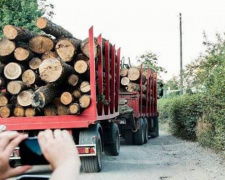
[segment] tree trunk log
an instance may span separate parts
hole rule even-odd
[[[81,108],[86,108],[90,105],[91,99],[89,95],[82,95],[79,99],[79,104]]]
[[[33,96],[32,101],[32,105],[33,107],[42,108],[51,102],[55,98],[61,94],[61,92],[59,88],[60,87],[58,87],[53,84],[46,84],[48,85],[42,86],[36,90]]]
[[[23,72],[24,71],[24,67],[21,65],[17,63],[12,62],[10,63],[9,63],[5,66],[4,71],[4,75],[7,79],[14,80],[19,78]]]
[[[29,69],[25,71],[24,72],[22,75],[22,80],[27,86],[34,85],[32,84],[40,85],[41,81],[42,82],[40,78],[33,70]]]
[[[89,64],[88,66],[89,63],[88,62],[83,60],[78,60],[80,61],[76,61],[74,65],[74,70],[79,74],[87,74],[88,76],[89,72]]]
[[[131,81],[135,81],[139,80],[140,76],[141,76],[140,72],[138,68],[133,67],[129,69],[128,72],[128,77]]]
[[[79,81],[79,77],[75,74],[71,74],[68,78],[68,84],[74,87],[77,85],[78,85]]]
[[[7,90],[10,94],[14,95],[18,94],[25,89],[26,89],[26,84],[25,86],[24,82],[20,81],[10,81],[7,85]]]
[[[126,86],[130,83],[130,81],[128,77],[123,77],[121,80],[121,85]]]
[[[35,117],[33,116],[37,115],[36,110],[35,108],[29,107],[25,109],[25,117]]]
[[[52,105],[49,105],[45,107],[44,110],[44,115],[47,116],[56,116],[57,115],[57,111],[56,107]]]
[[[140,90],[140,85],[135,83],[129,83],[125,89],[129,92],[135,92],[135,91],[139,92]]]
[[[69,115],[70,114],[69,110],[67,106],[60,104],[62,105],[58,105],[57,108],[57,114],[60,115]]]
[[[76,89],[77,90],[74,90],[72,94],[73,94],[73,95],[76,99],[80,98],[82,94],[80,90]]]
[[[0,117],[5,118],[7,118],[11,116],[13,112],[13,105],[5,105],[7,106],[0,107]]]
[[[14,109],[13,113],[15,117],[23,117],[25,113],[25,112],[24,108],[20,106],[16,106]]]
[[[15,42],[13,42],[5,38],[3,39],[1,39],[0,42],[0,56],[4,56],[2,57],[8,56],[12,54],[16,47]]]
[[[6,25],[3,30],[4,35],[7,39],[15,41],[28,41],[35,36],[34,35],[34,34],[28,30],[21,27],[17,27],[10,25]]]
[[[43,31],[48,34],[50,34],[56,37],[57,38],[63,37],[72,38],[73,36],[72,34],[60,26],[43,17],[39,17],[41,18],[38,18],[36,22],[36,26]]]
[[[6,79],[4,77],[0,76],[0,89],[4,89],[6,86]]]
[[[32,98],[34,93],[32,89],[28,89],[30,90],[25,90],[20,93],[19,94],[17,97],[17,101],[20,106],[25,107],[30,106],[32,103]]]
[[[76,103],[71,104],[69,106],[69,110],[70,114],[80,114],[80,105]]]
[[[36,57],[32,58],[29,62],[29,66],[32,70],[36,70],[40,67],[39,66],[42,62],[42,60],[40,58]]]
[[[126,77],[128,74],[128,69],[124,68],[120,69],[120,76],[122,77]]]
[[[73,97],[71,93],[67,92],[63,92],[60,97],[60,99],[61,103],[65,105],[69,105],[73,100]]]
[[[88,81],[83,81],[80,86],[80,90],[82,93],[86,93],[90,92],[91,89],[90,84]]]
[[[39,67],[39,73],[42,80],[46,82],[51,82],[62,81],[66,79],[70,75],[74,73],[75,73],[74,69],[69,65],[58,59],[47,59],[42,62]]]
[[[6,94],[0,94],[0,108],[2,106],[6,106],[8,103],[8,98]]]
[[[5,65],[0,63],[0,75],[3,75],[4,73],[4,69]]]
[[[48,37],[43,35],[36,35],[38,36],[34,36],[31,40],[30,38],[29,44],[29,48],[34,52],[38,54],[42,54],[46,52],[51,51],[54,47],[54,41]]]
[[[14,56],[16,59],[16,60],[20,61],[24,61],[29,60],[34,56],[32,52],[28,49],[21,47],[17,47],[19,48],[16,48],[14,52]]]
[[[73,38],[63,38],[61,39],[57,42],[57,43],[55,47],[56,51],[59,56],[64,62],[68,62],[72,60],[74,56],[77,52],[79,49],[81,42],[80,40]]]
[[[43,53],[41,58],[42,60],[42,61],[46,59],[54,58],[58,58],[58,54],[56,52],[52,51],[48,51],[44,53]]]
[[[80,47],[83,54],[87,56],[88,58],[90,57],[89,54],[89,38],[88,38],[83,41],[82,42]],[[97,40],[95,37],[94,42],[94,58],[98,57],[98,56],[100,52],[100,48],[97,42]]]
[[[75,62],[80,60],[89,61],[89,58],[83,54],[81,53],[77,55],[75,59]]]

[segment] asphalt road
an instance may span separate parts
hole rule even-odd
[[[222,156],[211,151],[211,150],[200,147],[198,143],[183,141],[163,132],[160,132],[160,137],[154,139],[150,139],[146,145],[138,146],[122,145],[120,155],[115,157],[103,155],[103,168],[101,173],[81,173],[79,179],[80,180],[135,180],[139,179],[152,180],[221,180],[225,179],[225,164]],[[44,170],[47,168],[37,168]]]

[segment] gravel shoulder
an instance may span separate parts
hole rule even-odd
[[[103,169],[101,173],[92,173],[88,174],[82,173],[79,180],[107,180],[105,179],[114,180],[122,180],[126,179],[133,180],[141,179],[154,180],[221,180],[225,179],[225,163],[221,156],[208,149],[199,146],[197,142],[190,142],[179,139],[171,135],[161,131],[160,133],[160,137],[154,139],[150,139],[148,143],[142,146],[134,146],[122,145],[120,155],[116,157],[110,156],[103,156]]]

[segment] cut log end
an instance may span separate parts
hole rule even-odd
[[[74,97],[78,99],[79,98],[80,98],[82,94],[80,90],[74,90],[72,94],[73,94]]]
[[[135,81],[139,79],[140,77],[140,72],[138,68],[130,68],[128,71],[128,77],[131,81]]]
[[[40,65],[42,62],[43,61],[39,58],[36,57],[32,58],[29,62],[29,67],[34,70],[38,69]]]
[[[25,113],[25,111],[23,107],[19,106],[15,107],[15,108],[13,112],[14,116],[17,117],[23,117]]]
[[[69,110],[70,114],[79,114],[80,112],[80,108],[79,104],[75,103],[74,103],[69,106]]]
[[[48,22],[46,18],[42,17],[39,17],[36,22],[36,26],[40,29],[42,29],[46,28]]]
[[[63,92],[60,97],[60,102],[61,100],[62,104],[67,105],[69,105],[73,100],[72,94],[68,92]]]
[[[12,81],[7,84],[7,89],[9,93],[15,95],[19,93],[25,88],[25,84],[21,81]]]
[[[123,77],[121,80],[121,85],[126,86],[130,83],[130,81],[128,77]]]
[[[81,92],[86,93],[90,92],[91,88],[89,82],[85,81],[83,81],[80,86],[80,88]]]
[[[8,118],[11,114],[11,109],[9,107],[5,106],[1,107],[0,108],[0,117],[4,118]]]
[[[59,105],[57,108],[57,114],[60,115],[69,115],[69,111],[67,106],[63,105]]]
[[[68,81],[69,85],[74,86],[76,86],[77,85],[79,81],[79,77],[77,75],[73,74],[72,74],[68,77]]]
[[[42,54],[48,51],[50,51],[54,48],[54,44],[53,40],[45,36],[36,36],[32,38],[29,42],[29,48],[33,51],[39,54]]]
[[[74,65],[74,68],[76,72],[80,74],[84,74],[88,69],[88,67],[87,62],[83,60],[78,60],[80,61],[76,61]]]
[[[58,56],[56,52],[50,51],[48,51],[44,53],[43,54],[41,58],[43,60],[51,58],[57,58]]]
[[[48,106],[44,108],[44,115],[47,116],[56,116],[57,115],[57,111],[55,107],[56,106]]]
[[[23,107],[30,106],[32,104],[32,100],[33,92],[32,90],[25,90],[27,91],[23,91],[17,96],[17,100],[18,104],[22,106]]]
[[[25,116],[28,117],[34,117],[36,114],[36,110],[35,109],[30,107],[31,108],[26,108],[25,111]]]
[[[3,30],[3,33],[6,38],[10,40],[14,40],[18,35],[18,31],[17,30],[14,26],[10,25],[6,25]]]
[[[22,73],[22,69],[20,65],[16,63],[12,63],[14,62],[7,64],[4,69],[4,74],[7,79],[14,80],[18,78],[19,78],[19,77]]]
[[[26,48],[19,47],[17,48],[16,48],[14,52],[14,56],[16,59],[16,60],[20,61],[24,61],[28,59],[30,55],[29,49],[28,51]]]
[[[0,42],[0,56],[7,56],[11,54],[12,54],[16,47],[15,43],[5,38],[3,39],[1,39]]]
[[[87,108],[90,104],[91,100],[89,95],[82,95],[79,99],[79,103],[81,108]]]
[[[6,106],[8,104],[8,100],[6,96],[4,94],[0,94],[0,106]]]
[[[22,81],[27,85],[31,85],[35,83],[36,79],[37,76],[33,70],[29,69],[25,71],[22,75]]]

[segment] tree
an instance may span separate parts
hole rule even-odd
[[[45,0],[0,0],[0,20],[1,18],[0,25],[0,29],[3,29],[5,25],[9,24],[12,25],[18,26],[22,26],[34,32],[38,32],[39,31],[36,27],[35,22],[38,16],[39,17],[44,15],[48,18],[51,18],[54,14],[52,10],[53,10],[54,6]],[[4,36],[2,31],[1,31],[0,33],[0,37]]]

